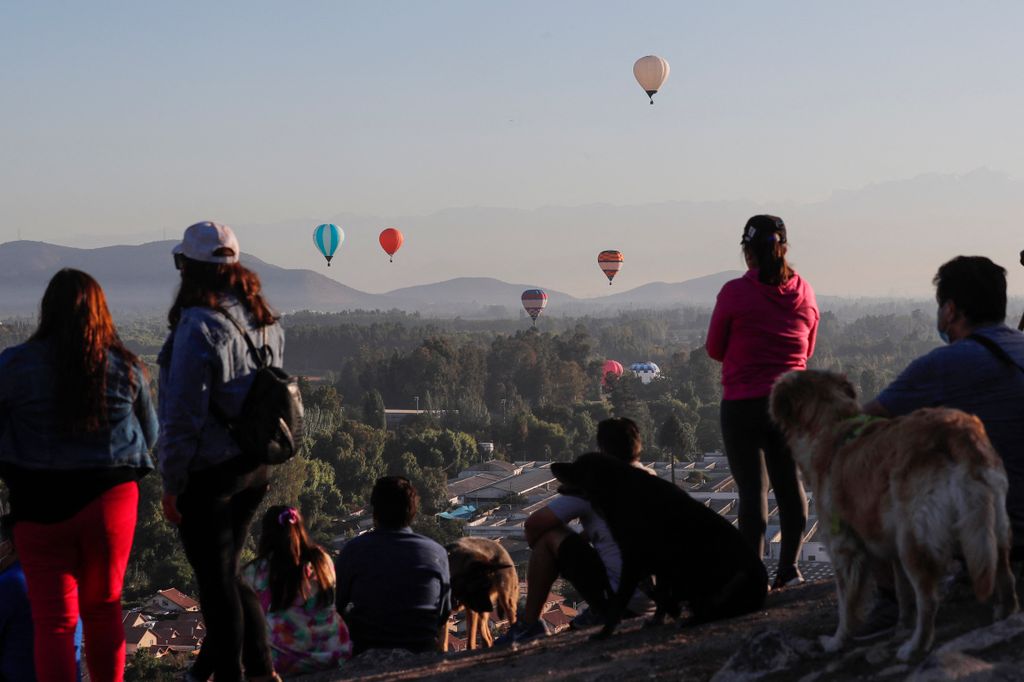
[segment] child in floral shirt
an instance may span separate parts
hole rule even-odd
[[[335,573],[332,561],[323,549],[310,541],[299,512],[292,507],[273,506],[264,514],[257,558],[243,569],[243,577],[256,591],[267,620],[275,670],[286,676],[336,668],[351,656],[352,648],[347,626],[334,607]]]

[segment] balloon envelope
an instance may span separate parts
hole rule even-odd
[[[613,279],[621,267],[624,260],[624,256],[620,251],[614,250],[606,250],[599,253],[598,258],[598,265],[607,277],[609,281],[610,286]]]
[[[632,364],[629,369],[639,378],[643,384],[648,384],[656,378],[660,376],[661,371],[658,365],[652,362],[638,362]]]
[[[650,55],[641,58],[635,62],[633,69],[634,75],[640,85],[648,95],[653,105],[653,96],[661,87],[669,76],[670,67],[666,60],[658,56]]]
[[[543,290],[537,289],[531,289],[523,292],[521,299],[524,308],[534,322],[535,323],[542,310],[547,306],[548,296]]]
[[[320,224],[314,230],[313,237],[314,243],[318,249],[326,259],[329,266],[333,256],[344,240],[344,233],[341,228],[333,224]]]
[[[612,376],[616,378],[621,377],[624,371],[622,364],[614,360],[608,360],[603,364],[602,375],[602,385],[607,386],[609,382],[609,377]]]
[[[379,238],[380,245],[387,254],[392,257],[402,246],[404,239],[403,235],[397,228],[387,228],[380,233]]]

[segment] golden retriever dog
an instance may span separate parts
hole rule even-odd
[[[1010,526],[1004,503],[1008,486],[1005,471],[978,418],[955,409],[924,408],[902,417],[883,419],[862,415],[853,386],[841,375],[820,371],[790,372],[776,381],[770,400],[771,416],[784,432],[798,466],[812,488],[819,521],[827,530],[827,545],[835,571],[840,620],[834,636],[821,638],[825,651],[837,651],[845,644],[867,588],[872,585],[869,567],[871,557],[892,564],[899,604],[900,630],[914,625],[913,635],[897,650],[898,660],[907,661],[932,647],[940,582],[957,549],[965,561],[977,599],[986,601],[995,594],[994,618],[1001,619],[1018,610],[1015,583],[1009,564]]]
[[[488,648],[494,644],[488,623],[490,612],[494,610],[496,601],[499,612],[508,620],[510,625],[515,623],[519,596],[519,583],[516,569],[507,551],[498,543],[490,539],[464,537],[447,546],[449,561],[453,613],[463,606],[466,610],[467,648],[471,650],[476,649],[478,634]],[[448,628],[446,622],[442,639],[442,651],[448,651]]]

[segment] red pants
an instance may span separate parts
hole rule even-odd
[[[74,632],[80,616],[83,623],[86,658],[91,680],[95,682],[119,682],[123,679],[126,647],[121,618],[121,591],[136,524],[138,501],[138,483],[131,482],[115,486],[90,503],[69,520],[51,524],[19,522],[14,525],[14,541],[26,578],[35,636],[35,668],[39,682],[74,682],[76,675]]]

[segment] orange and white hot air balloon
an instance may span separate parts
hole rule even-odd
[[[598,264],[601,269],[609,280],[609,285],[611,285],[613,279],[616,275],[624,262],[624,257],[621,251],[613,250],[606,250],[600,252],[598,256]]]
[[[635,62],[633,69],[635,78],[650,98],[650,102],[653,106],[653,95],[657,93],[668,77],[670,70],[669,63],[662,57],[650,55],[641,58]]]
[[[396,228],[391,227],[383,230],[379,236],[379,242],[384,251],[389,255],[391,262],[393,262],[393,256],[402,246],[404,239],[403,234]]]

